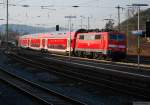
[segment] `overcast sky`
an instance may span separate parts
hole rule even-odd
[[[150,5],[150,0],[9,0],[9,5],[10,3],[9,10],[9,23],[12,24],[22,24],[34,26],[54,27],[57,23],[61,26],[66,27],[68,26],[68,19],[64,17],[69,15],[76,16],[76,18],[72,19],[73,27],[76,28],[80,28],[81,26],[81,16],[82,18],[82,24],[84,28],[87,26],[88,22],[88,18],[89,16],[89,21],[91,29],[92,28],[103,28],[105,25],[106,21],[103,19],[110,18],[114,19],[115,24],[117,24],[117,10],[115,7],[119,5],[124,8],[124,9],[120,11],[121,15],[121,21],[122,21],[127,18],[127,5],[135,3],[145,3]],[[0,0],[0,3],[4,3],[5,4],[0,4],[0,19],[5,19],[5,20],[0,20],[0,24],[5,24],[6,22],[6,0]],[[48,7],[44,7],[44,9],[41,9],[41,6],[50,6]],[[29,5],[29,7],[24,7],[21,5]],[[142,7],[142,9],[145,9],[150,7],[150,6],[146,7]],[[15,4],[17,6],[12,6],[11,4]],[[80,6],[78,7],[73,7],[71,6]]]

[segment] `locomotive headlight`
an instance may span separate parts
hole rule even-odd
[[[126,48],[126,46],[124,45],[119,45],[118,48]]]
[[[110,43],[109,48],[126,48],[126,46],[124,45],[117,45],[111,44]]]
[[[115,48],[119,46],[112,44],[111,44],[110,43],[109,48]]]

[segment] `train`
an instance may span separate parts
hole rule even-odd
[[[127,46],[127,41],[126,36],[124,33],[116,31],[109,31],[91,30],[79,29],[71,32],[67,31],[59,31],[47,33],[41,33],[24,35],[20,36],[18,40],[18,47],[22,48],[26,48],[34,50],[38,50],[42,52],[47,52],[57,54],[62,54],[76,56],[80,57],[99,58],[99,59],[103,58],[122,59],[126,58]]]

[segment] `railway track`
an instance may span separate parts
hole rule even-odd
[[[138,83],[136,81],[141,79],[135,78],[135,77],[128,79],[127,77],[125,81],[125,78],[121,79],[121,76],[117,77],[113,77],[113,75],[111,75],[103,73],[100,74],[99,72],[92,73],[86,68],[82,70],[77,70],[80,68],[76,68],[77,65],[73,66],[74,65],[70,65],[70,62],[67,63],[63,61],[59,61],[55,59],[54,61],[54,59],[50,61],[48,65],[46,62],[36,62],[35,60],[22,57],[23,56],[15,55],[14,55],[10,57],[12,57],[17,60],[23,63],[27,64],[31,66],[37,67],[43,70],[47,70],[47,71],[56,73],[60,75],[66,76],[66,77],[74,79],[88,83],[98,86],[104,86],[104,87],[113,89],[113,90],[129,94],[130,96],[131,94],[133,95],[148,99],[150,99],[150,94],[149,85],[143,83],[146,81],[142,81]],[[131,76],[137,76],[141,78],[144,75],[131,74]],[[49,68],[52,68],[53,70],[54,71],[49,71]],[[143,79],[145,80],[148,78],[146,77]],[[124,73],[124,71],[122,75],[126,74]],[[58,61],[59,63],[59,68],[58,65]],[[83,65],[79,65],[82,66],[83,68]],[[122,73],[119,71],[118,71],[118,72]],[[66,66],[69,65],[71,66]],[[128,73],[127,75],[129,75]],[[132,80],[133,78],[134,80]],[[129,83],[127,82],[131,82]],[[141,85],[142,83],[142,87]],[[75,70],[72,70],[73,69]],[[85,71],[87,72],[84,72]],[[132,82],[132,85],[131,83]]]
[[[137,64],[135,63],[130,63],[127,61],[118,62],[116,61],[114,62],[110,60],[105,60],[93,59],[78,57],[71,56],[71,57],[63,55],[53,54],[47,53],[43,53],[35,51],[23,49],[17,51],[22,54],[22,53],[26,54],[26,51],[28,55],[30,52],[30,54],[35,56],[36,55],[38,56],[36,57],[46,56],[44,57],[48,57],[52,58],[51,57],[62,60],[71,59],[69,60],[77,62],[79,61],[84,63],[88,63],[94,65],[96,65],[111,67],[111,66],[120,68],[124,67],[125,68],[130,69],[131,72],[131,69],[134,69],[134,71],[140,71],[138,70],[137,69]],[[140,70],[150,70],[150,65],[144,64],[140,64]]]
[[[135,63],[131,63],[127,62],[129,63],[125,62],[115,62],[117,61],[114,62],[110,60],[102,60],[92,59],[77,57],[72,57],[71,55],[70,59],[71,57],[71,61],[79,61],[85,63],[94,64],[92,63],[96,64],[109,66],[118,67],[126,67],[130,69],[137,69],[137,64]],[[56,54],[48,54],[45,56],[50,57],[56,58],[61,60],[62,59],[69,59],[69,56],[60,55]],[[141,64],[140,66],[142,66],[139,68],[143,69],[148,70],[150,69],[150,66],[148,65]]]
[[[117,64],[102,62],[104,63],[95,62],[91,62],[83,60],[82,62],[82,60],[75,57],[75,59],[71,59],[72,57],[69,59],[67,56],[67,59],[61,58],[62,57],[52,56],[39,56],[27,55],[21,54],[21,56],[27,56],[25,57],[29,59],[31,58],[38,61],[44,61],[45,65],[46,64],[50,63],[55,62],[54,64],[55,66],[55,63],[59,62],[59,64],[64,64],[66,66],[70,67],[74,67],[74,65],[76,66],[80,66],[85,67],[81,69],[87,68],[85,69],[91,68],[91,69],[87,71],[87,70],[82,71],[85,72],[95,72],[99,73],[106,72],[112,74],[116,73],[118,76],[118,74],[122,76],[126,75],[125,76],[125,77],[128,76],[126,77],[134,78],[138,76],[139,79],[144,78],[149,80],[150,78],[150,74],[149,69],[143,69],[145,68],[138,70],[136,70],[138,69],[134,67],[130,67],[121,65],[115,65]],[[100,70],[95,70],[95,69],[99,69]]]
[[[124,65],[118,65],[111,63],[103,63],[84,61],[83,59],[83,61],[79,59],[71,59],[70,62],[73,64],[80,66],[86,67],[89,68],[87,67],[91,68],[90,67],[94,69],[92,69],[88,72],[93,72],[91,71],[96,72],[94,71],[98,72],[102,72],[100,70],[96,71],[95,69],[102,69],[106,71],[114,71],[112,72],[110,73],[114,73],[113,72],[117,73],[125,74],[127,77],[127,75],[131,75],[130,78],[131,76],[135,77],[136,75],[143,78],[147,77],[150,78],[149,75],[150,77],[150,68],[148,69],[143,69],[145,68],[138,69],[134,67],[130,67],[129,65],[129,67]],[[52,61],[57,61],[59,62],[64,61],[69,62],[69,61],[68,57],[67,59],[57,58],[58,57],[48,56],[50,57],[45,57],[43,58],[48,59]],[[41,60],[42,60],[42,59],[40,56]],[[67,60],[68,58],[68,61]]]
[[[87,105],[87,104],[74,99],[70,97],[64,95],[55,91],[49,89],[38,84],[28,80],[13,73],[6,71],[4,68],[0,67],[0,79],[6,82],[14,87],[31,96],[36,99],[41,101],[42,103],[42,105]]]

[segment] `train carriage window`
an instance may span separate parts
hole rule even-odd
[[[40,47],[40,44],[33,43],[32,45],[31,43],[31,47]]]
[[[55,49],[65,49],[65,45],[55,44],[48,44],[48,48]]]
[[[80,35],[79,38],[79,39],[84,40],[84,35]]]
[[[97,35],[95,35],[95,40],[100,39],[101,39],[101,35],[99,34]]]

